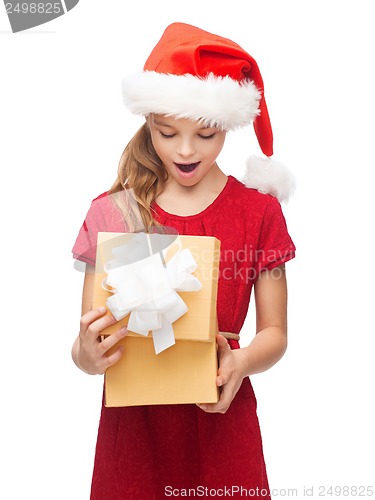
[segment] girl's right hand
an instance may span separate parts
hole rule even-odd
[[[116,343],[127,335],[128,331],[126,327],[121,328],[116,332],[101,340],[102,330],[116,323],[116,319],[111,315],[106,314],[107,310],[103,307],[98,309],[92,310],[83,315],[80,322],[80,331],[73,347],[73,358],[77,366],[83,371],[89,374],[102,374],[111,366],[118,362],[122,355],[124,346],[120,345],[110,356],[106,354]]]

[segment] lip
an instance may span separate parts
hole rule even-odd
[[[179,174],[180,175],[184,177],[189,177],[193,176],[196,170],[200,163],[201,162],[192,162],[186,163],[174,162],[174,164]]]

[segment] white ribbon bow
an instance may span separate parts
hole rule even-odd
[[[124,265],[114,259],[105,264],[104,269],[107,273],[107,277],[102,286],[113,293],[106,302],[108,308],[118,321],[130,313],[128,329],[145,337],[152,330],[154,346],[156,354],[175,344],[175,340],[172,323],[188,311],[187,306],[177,292],[198,291],[202,288],[201,282],[192,274],[198,267],[189,249],[182,249],[180,244],[180,249],[165,266],[161,253],[157,253],[139,261]],[[108,285],[113,289],[108,289]]]

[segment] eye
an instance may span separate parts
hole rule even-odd
[[[176,134],[166,134],[160,131],[159,130],[160,135],[164,138],[169,139],[169,138],[173,138]]]
[[[198,134],[201,139],[208,140],[213,139],[215,137],[215,133],[213,133],[207,136],[199,134]]]

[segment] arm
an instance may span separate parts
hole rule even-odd
[[[95,274],[93,267],[88,265],[85,275],[82,298],[82,315],[80,325],[80,332],[73,345],[72,350],[72,358],[77,367],[89,374],[102,374],[112,365],[116,363],[121,357],[124,348],[120,345],[109,357],[106,352],[110,349],[127,334],[127,329],[123,328],[102,340],[101,335],[102,330],[116,322],[115,318],[111,315],[106,314],[107,312],[106,308],[100,308],[92,311],[92,300]]]
[[[284,266],[280,266],[270,271],[263,271],[255,284],[256,316],[256,326],[257,334],[248,346],[235,350],[231,350],[225,338],[220,335],[217,336],[219,367],[217,379],[217,384],[221,389],[220,400],[215,404],[207,404],[199,405],[204,411],[225,413],[240,387],[244,377],[267,370],[279,361],[285,352],[287,345],[287,286]]]
[[[287,287],[285,270],[285,266],[280,266],[270,271],[266,271],[262,272],[255,285],[256,317],[256,335],[250,344],[246,347],[240,350],[239,357],[241,357],[243,362],[242,369],[245,377],[247,376],[265,371],[270,368],[279,361],[286,351],[287,345]]]

